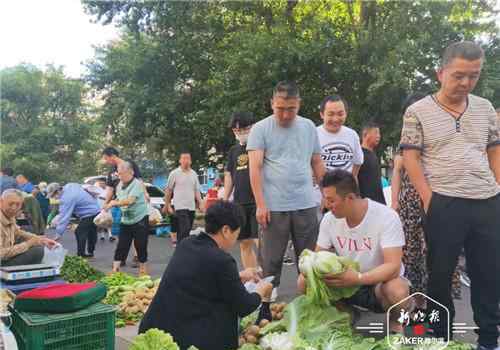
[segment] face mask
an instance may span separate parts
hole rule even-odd
[[[248,139],[249,134],[247,133],[243,134],[236,135],[237,140],[241,143],[239,144],[246,144]]]

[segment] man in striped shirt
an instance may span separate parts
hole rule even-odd
[[[427,265],[429,270],[428,293],[430,297],[445,305],[450,310],[450,324],[454,317],[454,308],[451,296],[451,278],[461,251],[465,246],[467,267],[471,283],[471,298],[475,321],[479,327],[478,350],[497,349],[499,332],[497,326],[500,320],[500,122],[490,101],[471,94],[479,79],[484,57],[483,49],[470,41],[451,44],[444,52],[437,76],[441,86],[438,92],[423,99],[410,106],[405,113],[401,141],[405,167],[422,200],[426,218],[425,229],[428,250]],[[434,336],[446,338],[451,328],[444,316],[434,326]]]

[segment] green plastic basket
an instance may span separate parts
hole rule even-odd
[[[11,328],[16,338],[19,350],[114,350],[115,342],[115,319],[116,307],[99,303],[73,313],[53,314],[47,314],[12,311],[12,315],[13,323]]]

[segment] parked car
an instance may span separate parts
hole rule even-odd
[[[149,183],[144,183],[147,191],[150,198],[151,203],[153,207],[159,209],[160,213],[165,204],[164,199],[165,194],[163,190],[156,186]],[[101,175],[99,176],[94,176],[88,177],[84,179],[83,183],[87,185],[95,185],[96,182],[101,181],[106,181],[106,176]]]

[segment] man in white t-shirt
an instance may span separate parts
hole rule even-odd
[[[356,179],[360,168],[364,160],[363,151],[361,147],[360,139],[356,131],[344,125],[348,114],[348,106],[346,101],[339,95],[329,95],[323,99],[320,105],[320,114],[323,124],[317,127],[317,133],[319,138],[321,149],[321,157],[327,170],[333,170],[340,169],[345,170],[353,174]],[[319,184],[315,184],[315,197],[319,205],[322,204],[322,195],[319,188]],[[323,212],[323,204],[320,209],[320,222]]]
[[[363,152],[361,146],[360,139],[356,131],[344,125],[347,117],[348,107],[346,102],[340,95],[331,95],[324,98],[320,106],[320,114],[323,124],[317,127],[317,131],[321,148],[321,157],[327,170],[333,170],[340,169],[345,170],[352,173],[356,179],[360,168],[363,163]]]
[[[390,208],[369,199],[361,199],[359,192],[359,187],[352,174],[344,170],[328,171],[321,182],[326,205],[330,212],[326,214],[321,223],[316,250],[334,250],[339,256],[348,257],[360,264],[360,273],[350,269],[339,275],[326,275],[325,282],[332,287],[340,287],[361,286],[358,292],[350,298],[342,300],[347,304],[361,306],[374,312],[383,313],[393,305],[398,303],[409,295],[409,286],[407,280],[403,279],[404,268],[402,264],[402,248],[405,243],[402,225],[396,212]],[[403,327],[396,321],[401,309],[395,308],[389,328],[394,331],[401,331]],[[301,274],[298,281],[299,291],[305,291],[305,279]]]

